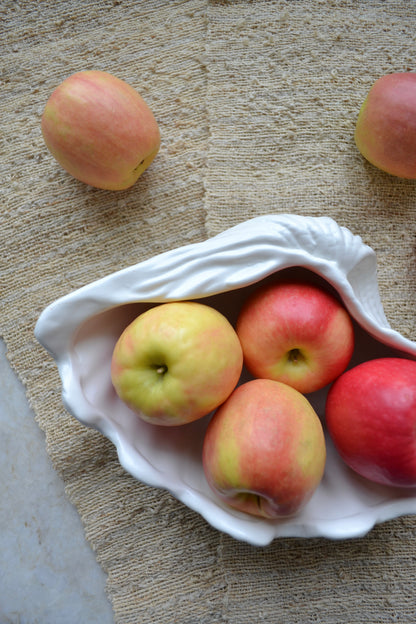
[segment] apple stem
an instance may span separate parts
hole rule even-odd
[[[288,356],[288,360],[293,363],[296,364],[299,362],[304,360],[304,357],[301,352],[298,348],[294,348],[289,351]]]
[[[135,172],[136,171],[143,165],[145,159],[141,159],[143,160],[135,167],[133,171]]]
[[[161,375],[165,374],[167,371],[167,366],[165,365],[158,365],[156,368],[156,372]]]

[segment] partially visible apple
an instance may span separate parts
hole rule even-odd
[[[416,361],[393,357],[375,359],[364,362],[347,371],[336,380],[328,394],[326,408],[326,424],[330,435],[340,455],[349,466],[362,476],[374,482],[386,485],[416,487]]]
[[[239,386],[215,413],[210,422],[204,438],[203,449],[203,467],[209,485],[220,499],[231,507],[253,515],[268,518],[279,518],[295,514],[308,502],[322,479],[326,457],[326,446],[321,422],[307,399],[292,387],[272,380],[256,379]]]
[[[360,110],[357,121],[355,133],[355,142],[362,155],[371,163],[380,169],[395,176],[411,179],[416,179],[416,73],[404,72],[385,75],[377,80],[371,88]]]
[[[345,370],[351,358],[354,347],[354,332],[351,318],[345,308],[336,298],[320,287],[305,281],[286,281],[282,280],[260,287],[247,299],[240,312],[236,327],[242,346],[246,367],[256,378],[268,378],[288,384],[303,393],[310,393],[327,385]]]
[[[113,353],[111,367],[112,382],[119,397],[145,421],[160,425],[181,425],[198,419],[206,415],[225,401],[235,387],[241,374],[243,362],[241,346],[235,331],[229,321],[216,309],[198,302],[182,301],[157,305],[144,312],[128,325],[116,343]]]
[[[152,111],[137,91],[124,81],[106,72],[93,70],[78,72],[67,78],[53,91],[44,109],[41,125],[42,133],[46,144],[51,153],[64,169],[76,178],[94,187],[110,190],[122,190],[131,186],[155,158],[160,146],[160,134],[158,125]]]

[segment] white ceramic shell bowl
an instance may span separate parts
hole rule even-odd
[[[416,344],[392,329],[386,319],[379,295],[375,252],[360,239],[329,218],[288,215],[268,215],[249,220],[203,242],[178,248],[117,272],[67,295],[53,303],[41,314],[35,329],[36,338],[55,358],[63,385],[63,402],[68,411],[85,425],[97,428],[115,444],[121,465],[136,478],[152,486],[166,489],[186,505],[200,514],[214,527],[238,539],[256,545],[264,545],[281,536],[306,537],[349,538],[363,536],[377,523],[405,514],[416,513],[416,489],[397,489],[377,485],[363,479],[346,467],[327,439],[328,455],[324,477],[313,497],[299,514],[287,519],[274,521],[257,518],[234,510],[221,503],[210,489],[204,477],[201,461],[202,440],[210,415],[189,425],[171,428],[149,425],[137,417],[116,396],[110,379],[110,360],[116,340],[126,325],[149,306],[171,300],[201,299],[217,308],[235,323],[241,304],[251,290],[280,271],[300,272],[336,291],[355,321],[356,347],[351,365],[376,357],[398,355],[416,359]],[[307,396],[319,414],[323,418],[327,388]],[[243,372],[241,382],[249,377]]]

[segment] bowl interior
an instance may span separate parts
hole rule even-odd
[[[101,428],[116,444],[125,466],[136,477],[150,484],[168,489],[180,498],[192,499],[190,506],[204,514],[204,505],[215,506],[231,518],[243,518],[247,523],[269,522],[247,516],[224,506],[211,491],[207,484],[202,470],[201,455],[203,439],[211,414],[196,422],[178,427],[160,427],[143,422],[117,397],[111,382],[110,365],[113,348],[123,329],[137,316],[156,303],[138,302],[112,307],[91,317],[79,327],[73,339],[70,356],[73,370],[85,399],[100,422],[106,424]],[[387,505],[415,497],[416,489],[403,489],[380,486],[363,479],[354,473],[344,464],[327,438],[328,455],[324,477],[317,491],[294,522],[306,524],[341,520],[364,514],[378,506]],[[318,274],[300,267],[281,270],[250,286],[198,299],[218,309],[235,325],[241,306],[250,293],[264,283],[283,277],[302,277],[327,289],[339,298],[338,293]],[[350,367],[369,359],[395,356],[412,357],[384,344],[372,336],[355,322],[355,348]],[[323,422],[328,387],[307,396]],[[251,377],[244,368],[239,383],[247,382]],[[294,519],[286,519],[275,524],[293,524]]]

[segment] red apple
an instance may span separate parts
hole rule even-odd
[[[229,395],[238,383],[243,364],[242,350],[236,332],[225,316],[210,306],[201,303],[181,301],[157,305],[139,315],[124,331],[116,343],[113,353],[111,367],[112,382],[119,397],[146,422],[161,425],[181,425],[201,418],[219,406]]]
[[[272,379],[292,386],[304,394],[318,390],[331,382],[346,369],[354,350],[354,332],[351,318],[341,303],[333,296],[323,289],[311,283],[299,281],[279,281],[259,288],[250,296],[241,309],[236,328],[243,349],[244,359],[247,368],[254,377]]]
[[[349,466],[363,477],[378,483],[396,486],[416,486],[416,361],[393,357],[375,359],[362,363],[347,371],[336,380],[328,394],[326,408],[326,424],[330,435],[340,455]]]
[[[323,430],[319,419],[308,400],[300,393],[289,386],[272,380],[256,379],[239,386],[215,413],[210,422],[204,438],[203,449],[203,467],[209,485],[220,499],[230,506],[253,515],[269,518],[278,518],[294,514],[306,504],[322,479],[326,456],[326,450]]]
[[[376,81],[370,90],[362,106],[358,116],[355,133],[356,145],[363,156],[372,164],[388,173],[403,178],[416,179],[416,74],[408,72],[385,75]]]
[[[62,82],[52,93],[45,107],[41,125],[43,137],[49,150],[62,167],[74,177],[94,187],[111,190],[119,190],[129,188],[150,164],[158,152],[160,144],[160,135],[158,125],[150,108],[136,90],[125,82],[106,72],[100,71],[83,71],[74,74]]]

